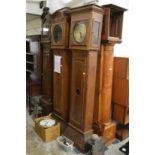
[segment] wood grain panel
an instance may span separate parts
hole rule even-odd
[[[71,59],[71,54],[68,50],[64,50],[60,49],[62,50],[52,50],[54,51],[54,55],[59,56],[61,56],[61,73],[53,72],[53,88],[54,92],[53,101],[53,106],[54,112],[56,115],[58,117],[63,120],[67,121],[69,116],[68,117],[69,106],[68,108],[69,102],[69,94],[70,82],[69,84],[70,78],[71,67],[70,63]]]
[[[84,54],[73,53],[72,70],[72,80],[71,97],[71,103],[72,103],[70,108],[71,108],[70,116],[70,120],[74,125],[80,127],[78,128],[82,128],[83,116],[84,112],[83,110],[84,104],[85,90],[85,86],[86,78],[85,80],[86,68],[86,55]],[[81,57],[79,56],[82,55]]]
[[[114,66],[113,83],[113,88],[112,97],[113,107],[112,118],[120,123],[124,125],[128,123],[129,123],[129,59],[127,58],[119,57],[115,57],[114,60]]]

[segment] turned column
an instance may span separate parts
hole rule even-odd
[[[113,57],[114,43],[105,43],[107,44],[102,44],[101,47],[100,54],[98,60],[98,70],[97,87],[96,103],[94,117],[94,128],[95,132],[104,137],[107,144],[112,142],[115,139],[116,125],[115,123],[111,121],[111,105],[112,87],[113,69]]]
[[[100,101],[101,103],[102,101],[102,113],[101,117],[103,118],[101,118],[106,126],[106,124],[109,124],[110,120],[110,115],[111,103],[112,89],[112,85],[113,69],[113,49],[114,45],[112,44],[108,44],[106,45],[102,45],[103,59],[102,58],[103,64],[102,68],[103,70],[103,74],[104,76],[102,78],[102,88],[100,94],[101,92]]]
[[[101,41],[102,43],[100,51],[98,55],[98,63],[97,72],[96,89],[95,102],[94,113],[93,128],[95,132],[96,133],[103,136],[104,137],[107,144],[111,143],[115,138],[116,126],[116,124],[112,121],[111,120],[111,105],[112,91],[113,71],[113,57],[114,47],[115,43],[121,43],[122,41],[122,35],[123,17],[123,13],[127,10],[123,8],[112,4],[108,4],[110,5],[104,5],[103,8],[103,15],[104,13],[103,21],[102,34]]]
[[[99,102],[102,114],[99,116],[101,117],[100,119],[102,123],[102,130],[103,136],[105,139],[107,143],[115,138],[116,126],[116,124],[115,123],[111,121],[111,106],[112,88],[113,70],[113,53],[114,45],[113,43],[109,43],[107,44],[103,44],[101,49],[102,57],[104,57],[100,60],[104,61],[102,63],[103,65],[101,66],[102,72],[102,79],[100,80],[101,84],[101,89],[99,97]]]

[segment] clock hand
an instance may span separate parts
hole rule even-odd
[[[82,32],[80,32],[80,37],[82,40]]]

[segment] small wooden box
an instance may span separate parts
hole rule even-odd
[[[33,121],[35,122],[35,130],[37,134],[41,137],[44,142],[48,142],[54,140],[58,137],[60,136],[60,124],[58,123],[55,125],[51,127],[46,129],[39,125],[39,122],[44,119],[47,118],[53,118],[50,116],[46,116],[37,118]]]

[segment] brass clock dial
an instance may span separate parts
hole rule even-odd
[[[79,43],[81,43],[85,40],[86,34],[86,26],[84,22],[77,22],[74,27],[73,34],[74,40]]]
[[[56,25],[53,31],[53,34],[55,43],[60,43],[62,39],[62,30],[61,26],[57,25]]]

